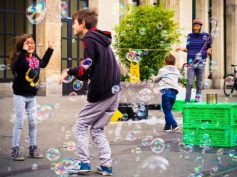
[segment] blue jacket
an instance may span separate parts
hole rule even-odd
[[[187,52],[187,63],[191,64],[194,59],[195,61],[196,54],[198,54],[200,52],[202,56],[202,60],[203,59],[205,60],[207,57],[207,49],[210,48],[211,48],[211,37],[209,33],[204,33],[205,32],[201,33],[197,33],[199,34],[193,33],[188,34],[187,41],[187,46],[186,44]]]

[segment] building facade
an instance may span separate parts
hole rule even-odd
[[[218,24],[215,37],[213,41],[213,53],[211,58],[209,58],[206,66],[205,79],[212,79],[212,88],[222,88],[224,75],[232,71],[231,64],[237,64],[237,41],[236,37],[237,31],[237,0],[63,0],[68,4],[66,17],[61,17],[61,0],[45,0],[46,4],[46,14],[45,18],[40,24],[34,25],[30,23],[26,17],[25,12],[26,8],[34,2],[34,0],[0,0],[0,65],[7,65],[7,59],[12,45],[14,41],[14,36],[21,33],[29,33],[33,35],[36,40],[37,54],[42,57],[47,47],[47,41],[53,40],[55,44],[54,48],[55,50],[51,60],[47,68],[42,70],[40,79],[42,84],[39,93],[41,95],[68,95],[72,90],[72,85],[68,84],[61,86],[56,83],[57,79],[65,68],[78,65],[82,56],[82,51],[80,38],[73,36],[71,14],[81,8],[97,8],[99,15],[98,20],[98,28],[105,30],[109,30],[113,32],[114,27],[118,25],[123,16],[123,6],[129,3],[135,6],[142,5],[157,5],[164,4],[166,8],[173,8],[177,13],[173,19],[179,23],[182,36],[180,37],[181,43],[173,46],[173,49],[178,46],[185,46],[186,40],[186,35],[192,31],[192,20],[197,17],[201,18],[204,22],[203,31],[207,32],[211,32],[213,26],[210,20],[213,16],[218,19]],[[12,91],[11,87],[13,77],[11,73],[8,69],[0,69],[0,96],[8,95],[12,95]],[[186,60],[186,54],[173,52],[178,59],[177,66],[181,67]],[[79,92],[83,93],[83,90]]]

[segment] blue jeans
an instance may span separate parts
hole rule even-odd
[[[204,66],[202,67],[193,68],[195,67],[189,67],[187,72],[188,80],[186,90],[186,96],[185,100],[186,102],[190,102],[192,87],[193,89],[193,85],[195,77],[196,77],[197,83],[196,95],[201,95],[202,89],[202,84],[203,76],[205,68]]]
[[[164,128],[165,130],[177,127],[177,123],[173,117],[172,112],[172,108],[175,102],[177,93],[179,93],[176,90],[172,89],[163,89],[162,91],[161,89],[162,99],[162,108],[165,115],[165,119],[166,123]]]
[[[15,112],[15,125],[13,128],[12,143],[12,147],[20,146],[20,142],[21,132],[24,125],[24,120],[27,116],[28,119],[29,129],[29,140],[30,146],[36,145],[36,127],[37,123],[36,122],[37,112],[37,108],[36,97],[34,96],[27,96],[15,95],[14,93],[13,98],[13,100]]]

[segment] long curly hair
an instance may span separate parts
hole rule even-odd
[[[23,48],[24,43],[28,38],[32,38],[33,40],[33,36],[29,34],[20,34],[22,35],[17,35],[15,38],[15,43],[13,47],[13,49],[10,53],[9,58],[8,62],[9,61],[10,68],[13,73],[15,73],[14,66],[14,64],[20,53]]]

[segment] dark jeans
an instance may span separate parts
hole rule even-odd
[[[192,90],[195,77],[196,77],[197,83],[196,95],[201,95],[202,89],[202,83],[204,71],[205,67],[199,67],[195,68],[193,67],[189,67],[187,72],[188,80],[186,90],[186,96],[185,100],[186,102],[190,102],[191,94],[191,90]]]
[[[177,123],[173,117],[172,112],[172,108],[175,102],[177,93],[179,93],[176,90],[172,89],[163,89],[162,91],[161,89],[162,99],[162,108],[165,115],[165,119],[166,123],[164,129],[169,129],[177,127]]]

